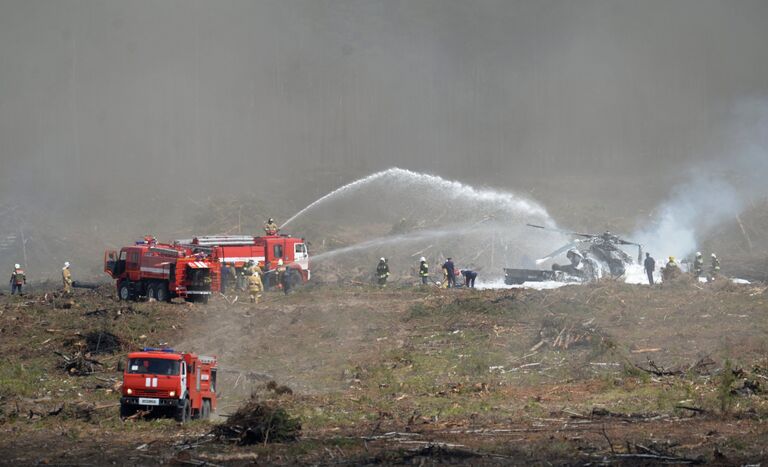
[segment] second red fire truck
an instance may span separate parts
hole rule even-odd
[[[207,419],[216,409],[216,396],[217,362],[215,357],[204,356],[191,353],[178,352],[167,348],[145,348],[141,351],[130,353],[123,376],[122,395],[120,402],[120,414],[123,418],[131,416],[141,410],[160,415],[173,416],[177,421],[184,422],[194,418]]]
[[[310,278],[309,254],[305,240],[287,235],[281,234],[257,237],[242,235],[201,236],[190,239],[177,240],[174,244],[192,251],[209,254],[217,258],[223,264],[228,263],[234,266],[238,271],[246,265],[251,260],[265,272],[265,287],[277,285],[276,270],[281,259],[285,268],[292,286],[307,282]]]

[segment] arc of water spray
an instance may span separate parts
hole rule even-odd
[[[373,247],[378,247],[410,241],[418,241],[435,239],[448,236],[460,235],[485,230],[478,226],[472,226],[464,228],[439,229],[425,230],[405,234],[393,235],[379,237],[352,245],[336,249],[313,256],[312,260],[316,262],[324,260],[340,254],[347,253]]]
[[[335,196],[354,189],[356,187],[363,185],[388,174],[392,169],[389,170],[378,172],[350,183],[330,192],[306,206],[287,220],[281,225],[281,229],[306,212],[318,205]]]
[[[514,209],[532,216],[541,216],[548,220],[550,216],[543,207],[534,202],[513,194],[486,189],[478,189],[460,182],[447,180],[438,176],[420,173],[398,168],[390,168],[357,180],[341,187],[327,194],[313,202],[295,214],[283,223],[281,228],[283,228],[302,215],[332,198],[354,190],[367,184],[386,177],[400,178],[411,183],[421,183],[437,187],[446,197],[454,199],[460,197],[471,199],[480,202],[501,202],[505,209]]]

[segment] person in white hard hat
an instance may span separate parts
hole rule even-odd
[[[64,294],[71,294],[72,290],[72,281],[70,269],[70,263],[65,261],[62,271],[62,278],[64,289]]]
[[[425,257],[421,257],[420,259],[419,274],[420,278],[421,276],[421,281],[422,285],[427,285],[428,283],[429,271],[429,267]]]
[[[701,277],[703,273],[704,263],[703,257],[701,252],[696,252],[696,254],[694,262],[693,272],[695,277]]]
[[[715,253],[711,253],[711,258],[710,275],[713,280],[715,276],[719,274],[720,270],[720,263]]]
[[[289,293],[290,285],[289,279],[290,272],[288,268],[284,264],[283,259],[279,259],[277,263],[276,274],[277,272],[277,280],[278,286],[282,288],[283,292],[287,295]]]
[[[10,283],[11,285],[11,292],[12,296],[17,290],[20,296],[22,293],[22,287],[26,282],[26,277],[24,272],[21,268],[20,264],[14,264],[14,269],[11,275]]]

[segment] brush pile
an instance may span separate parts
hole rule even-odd
[[[122,344],[120,338],[111,332],[103,331],[93,331],[85,334],[85,349],[87,353],[96,354],[113,354],[122,349]]]
[[[91,359],[91,354],[78,350],[69,355],[59,352],[53,352],[62,358],[58,366],[67,373],[73,376],[87,376],[102,370],[104,364],[92,358]]]
[[[545,345],[557,350],[567,350],[572,347],[582,345],[587,346],[603,343],[605,337],[600,329],[594,325],[594,317],[585,323],[574,322],[570,322],[562,317],[549,317],[544,319],[539,334],[540,341],[533,346],[531,350],[536,350]]]
[[[260,443],[297,441],[301,431],[301,425],[299,420],[292,417],[281,408],[271,403],[260,402],[256,397],[252,396],[249,400],[234,413],[228,417],[227,421],[216,427],[212,432],[221,440],[242,445],[250,445]]]

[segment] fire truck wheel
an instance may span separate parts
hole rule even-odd
[[[157,301],[165,302],[170,301],[170,294],[167,287],[166,283],[157,283],[155,290],[155,297]]]
[[[131,300],[132,296],[130,285],[127,281],[124,281],[119,284],[118,289],[118,298],[124,301]]]
[[[175,420],[179,422],[184,423],[190,420],[191,416],[191,407],[189,399],[185,399],[184,404],[176,409]]]
[[[288,280],[290,285],[290,288],[293,289],[301,285],[302,281],[300,272],[296,270],[291,270]]]

